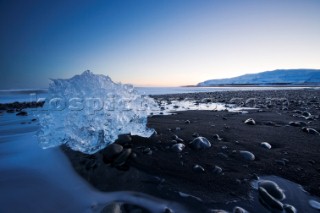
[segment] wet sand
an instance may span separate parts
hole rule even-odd
[[[228,104],[236,102],[237,106],[256,107],[260,109],[247,110],[247,113],[222,111],[188,111],[178,112],[172,115],[156,115],[148,118],[148,126],[155,129],[156,133],[150,138],[143,138],[135,136],[122,136],[116,143],[118,147],[110,147],[93,155],[87,155],[72,151],[65,147],[63,148],[78,173],[95,187],[103,191],[111,191],[126,190],[143,192],[154,196],[181,203],[189,208],[191,212],[205,212],[229,201],[236,200],[249,200],[250,182],[260,176],[275,175],[302,185],[304,189],[313,195],[320,196],[320,135],[320,122],[319,118],[320,100],[320,90],[287,90],[281,91],[223,92],[153,96],[157,101],[183,100],[187,98],[199,102],[219,102]],[[190,144],[198,135],[210,140],[211,147],[207,149],[194,150]],[[249,151],[255,156],[255,160],[247,160],[240,151]],[[178,142],[186,147],[179,153],[173,148]],[[251,118],[255,121],[255,125],[245,124],[247,118]],[[269,149],[261,146],[261,142],[267,142],[273,147]],[[246,102],[250,98],[256,98],[253,104],[250,100]],[[271,102],[269,98],[280,98]],[[121,150],[115,151],[119,146]]]

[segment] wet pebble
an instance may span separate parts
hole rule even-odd
[[[289,122],[290,127],[291,126],[298,127],[303,127],[307,126],[307,123],[302,121],[293,121]]]
[[[193,171],[199,173],[204,173],[205,171],[205,169],[201,166],[197,164],[193,166]]]
[[[297,211],[295,207],[291,205],[287,204],[283,204],[285,205],[283,207],[286,213],[297,213]]]
[[[250,161],[256,160],[255,159],[255,158],[254,154],[248,151],[241,151],[239,152],[243,159]]]
[[[317,201],[313,200],[309,200],[309,205],[315,209],[320,210],[320,203]]]
[[[261,180],[263,181],[259,181],[258,185],[259,187],[263,187],[270,195],[276,199],[281,200],[285,199],[285,195],[283,191],[278,185],[278,184],[272,181],[266,180]]]
[[[219,140],[217,141],[222,141],[222,138],[217,134],[216,133],[213,137],[213,138]]]
[[[263,202],[263,204],[264,204],[270,207],[270,208],[282,211],[283,209],[283,204],[278,200],[268,193],[268,192],[265,188],[261,187],[259,187],[258,190],[259,196],[259,200]]]
[[[176,143],[178,144],[174,144],[172,147],[172,150],[175,152],[182,152],[185,147],[186,146],[182,143]]]
[[[251,125],[255,125],[256,123],[254,119],[250,118],[249,118],[243,122],[246,124]]]
[[[122,151],[118,157],[114,160],[113,165],[119,166],[123,165],[131,154],[132,150],[133,149],[128,148],[130,149],[126,149]]]
[[[241,207],[237,206],[235,208],[234,206],[233,213],[247,213],[249,212]]]
[[[267,142],[263,142],[259,145],[262,147],[267,149],[271,149],[273,147]]]
[[[216,165],[215,165],[212,170],[212,171],[214,174],[218,174],[222,173],[223,169],[222,171],[222,168]]]
[[[209,140],[204,137],[199,137],[195,138],[193,141],[189,142],[191,143],[189,144],[192,149],[197,150],[207,149],[211,147],[211,144]]]
[[[303,131],[307,133],[312,134],[320,135],[320,133],[316,130],[312,128],[309,128],[303,127],[302,130]]]
[[[104,163],[108,163],[107,164],[112,162],[115,158],[117,156],[123,151],[123,146],[114,143],[108,146],[104,149],[102,151],[103,159]]]
[[[196,132],[192,134],[192,137],[196,137],[195,138],[200,136],[199,133]]]

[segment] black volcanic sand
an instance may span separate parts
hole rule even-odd
[[[187,206],[193,212],[205,212],[219,203],[231,200],[247,200],[250,187],[249,183],[258,176],[271,175],[276,175],[300,184],[313,195],[320,196],[320,135],[301,129],[305,126],[320,132],[320,121],[319,117],[320,101],[320,90],[311,90],[251,91],[202,93],[153,96],[156,100],[181,100],[188,98],[200,102],[215,102],[230,103],[231,98],[243,98],[244,101],[236,103],[241,106],[252,106],[252,102],[244,103],[249,98],[257,98],[256,103],[259,109],[250,110],[246,113],[222,111],[190,111],[178,112],[172,115],[156,115],[148,118],[148,126],[155,129],[157,133],[150,138],[144,138],[136,136],[122,138],[116,142],[127,150],[132,150],[131,155],[123,160],[121,165],[102,161],[106,151],[105,149],[93,155],[87,155],[64,148],[76,171],[85,179],[98,189],[105,191],[129,190],[143,192],[158,197],[179,202]],[[195,137],[194,133],[207,138],[212,145],[209,149],[199,150],[192,150],[189,144]],[[179,142],[186,145],[182,152],[178,153],[172,150],[174,134],[184,141]],[[240,150],[249,151],[255,155],[255,160],[251,161],[246,160],[239,154]],[[247,118],[253,118],[257,124],[251,125],[243,123]],[[273,148],[269,149],[261,147],[260,142],[268,142]],[[300,126],[288,125],[293,121],[301,121],[305,123]],[[282,100],[277,102],[270,102],[270,98],[285,98],[288,102]],[[197,171],[193,168],[196,164],[203,167],[204,171]],[[222,169],[221,173],[213,171],[214,166],[218,166]],[[185,194],[191,195],[195,197],[185,197]],[[221,138],[219,141],[216,134]]]

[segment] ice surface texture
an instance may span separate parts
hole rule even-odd
[[[119,134],[124,134],[128,133],[145,137],[150,137],[155,130],[146,128],[147,116],[158,107],[154,100],[146,96],[142,96],[130,85],[114,83],[108,76],[100,75],[96,75],[89,71],[85,71],[81,75],[77,75],[69,79],[57,79],[53,80],[49,87],[48,96],[45,102],[43,109],[37,111],[40,125],[40,129],[37,134],[40,143],[43,148],[48,148],[58,146],[62,144],[68,145],[71,149],[85,153],[92,154],[114,142],[118,137]]]

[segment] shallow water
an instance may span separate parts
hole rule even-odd
[[[274,176],[264,176],[259,178],[259,180],[251,182],[252,188],[250,195],[251,199],[248,201],[237,201],[219,204],[216,206],[220,209],[228,210],[232,212],[232,210],[235,206],[239,206],[251,212],[267,213],[272,212],[278,213],[282,211],[278,211],[266,207],[260,202],[257,189],[258,181],[264,180],[269,180],[275,182],[283,190],[285,195],[285,199],[281,201],[284,204],[289,204],[295,207],[298,213],[299,212],[317,213],[320,211],[313,208],[308,202],[312,200],[315,201],[320,202],[320,198],[312,196],[302,189],[304,188],[300,185],[280,177]],[[285,211],[282,212],[285,213]]]
[[[14,115],[16,114],[7,114],[0,115],[0,192],[0,212],[99,212],[107,204],[114,201],[122,201],[141,205],[153,212],[162,212],[168,206],[178,212],[184,211],[179,205],[150,197],[141,193],[127,192],[102,193],[95,190],[75,173],[69,161],[59,148],[41,149],[37,143],[35,132],[38,128],[37,122],[31,122],[31,116],[21,117]]]

